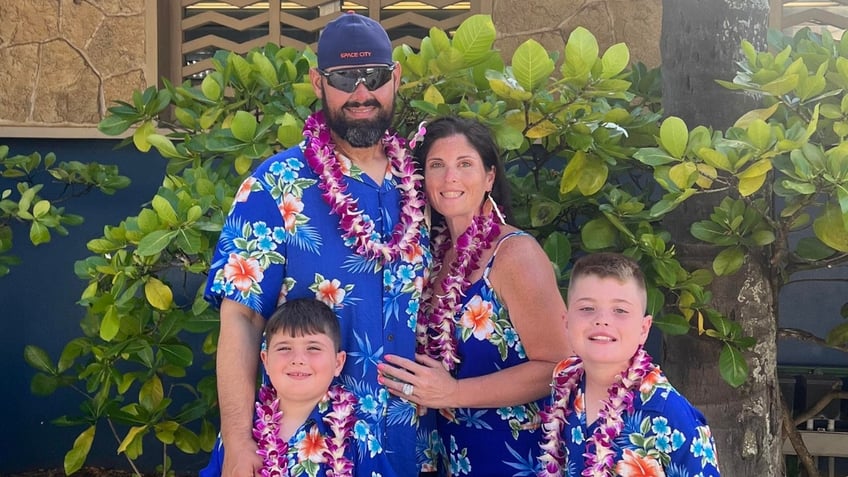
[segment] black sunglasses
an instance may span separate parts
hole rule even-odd
[[[388,66],[380,66],[353,68],[328,71],[318,70],[321,75],[327,79],[327,83],[334,88],[347,93],[352,93],[361,82],[369,91],[373,91],[385,85],[391,79],[395,64]]]

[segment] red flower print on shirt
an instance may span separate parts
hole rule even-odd
[[[285,195],[283,202],[279,204],[278,208],[285,224],[285,229],[290,232],[295,228],[297,215],[304,210],[304,205],[300,198],[289,193]]]
[[[254,184],[256,183],[256,177],[249,177],[241,184],[235,196],[235,202],[246,202]]]
[[[466,328],[473,330],[473,335],[480,340],[488,339],[488,338],[494,330],[494,324],[491,319],[493,310],[492,303],[487,301],[483,301],[480,296],[475,296],[469,302],[461,318],[461,325]]]
[[[317,463],[321,463],[325,461],[324,453],[327,449],[325,439],[318,431],[317,426],[312,426],[308,434],[297,444],[298,454],[298,459],[302,462],[308,460]]]
[[[622,456],[624,458],[618,462],[615,468],[616,475],[623,477],[655,477],[666,476],[659,462],[653,458],[639,455],[631,449],[625,449]]]
[[[253,258],[245,258],[238,255],[239,254],[231,253],[227,264],[224,268],[224,276],[227,281],[231,281],[238,290],[245,292],[249,290],[253,284],[261,281],[264,277],[263,270],[258,261]]]
[[[325,279],[317,285],[316,298],[321,301],[332,307],[342,303],[346,294],[346,290],[342,287],[338,279],[328,280]]]

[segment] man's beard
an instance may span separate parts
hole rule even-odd
[[[347,102],[339,110],[333,111],[329,109],[325,102],[322,108],[326,122],[334,133],[347,142],[354,148],[362,148],[374,146],[379,142],[385,132],[391,125],[395,105],[393,99],[391,108],[387,110],[382,107],[380,103],[373,99],[362,102]],[[361,106],[378,108],[378,115],[372,120],[349,120],[344,116],[343,107],[363,107]]]

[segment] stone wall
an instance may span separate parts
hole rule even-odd
[[[662,0],[494,0],[493,18],[498,34],[496,45],[508,59],[514,49],[528,38],[533,38],[538,41],[549,51],[558,51],[563,58],[564,47],[570,33],[578,26],[586,27],[597,38],[601,53],[614,44],[622,42],[628,45],[633,62],[641,61],[650,67],[660,66],[660,38],[662,14]]]
[[[0,85],[0,135],[4,127],[15,126],[20,135],[51,135],[49,129],[83,127],[86,131],[81,135],[92,135],[92,130],[113,100],[130,98],[133,90],[146,87],[150,81],[147,69],[144,0],[1,0],[0,5]],[[73,132],[65,131],[62,136],[74,136]]]
[[[156,25],[146,17],[154,17],[156,0],[0,0],[0,100],[0,137],[97,137],[96,125],[115,100],[129,101],[133,90],[142,89],[154,83],[156,59],[148,51],[157,51],[149,44],[156,35],[145,25]],[[562,52],[569,33],[578,25],[585,26],[598,38],[602,51],[614,43],[625,42],[631,49],[631,58],[656,67],[659,63],[659,39],[661,19],[661,0],[492,0],[494,21],[499,35],[496,45],[507,58],[520,43],[532,36],[549,50]]]

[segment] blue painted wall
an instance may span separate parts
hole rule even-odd
[[[50,243],[35,248],[28,241],[28,229],[21,227],[15,230],[13,253],[21,258],[24,263],[13,268],[11,274],[0,279],[0,359],[7,371],[0,397],[0,420],[4,436],[0,451],[0,475],[38,468],[61,468],[65,454],[82,428],[60,428],[49,422],[62,414],[76,415],[81,398],[71,390],[63,389],[48,397],[33,396],[29,389],[34,370],[23,361],[24,346],[31,343],[43,348],[56,360],[67,341],[82,335],[79,324],[85,310],[76,303],[86,284],[73,274],[74,262],[90,255],[85,246],[87,241],[102,236],[104,225],[116,225],[127,216],[136,215],[144,203],[152,198],[162,181],[166,162],[155,151],[143,155],[131,146],[115,150],[118,140],[78,140],[8,139],[0,138],[0,143],[10,147],[10,155],[55,152],[58,161],[93,161],[117,165],[122,174],[131,178],[131,186],[110,196],[96,191],[66,203],[66,211],[84,216],[84,225],[69,228],[70,235],[66,237],[54,236]],[[129,470],[126,460],[114,453],[117,445],[105,425],[97,429],[94,447],[87,464]],[[161,450],[148,445],[141,461],[150,471],[161,458]],[[202,455],[176,460],[180,471],[200,468],[206,457]],[[0,179],[0,191],[13,186],[11,181]],[[44,197],[49,198],[57,192],[45,186]]]

